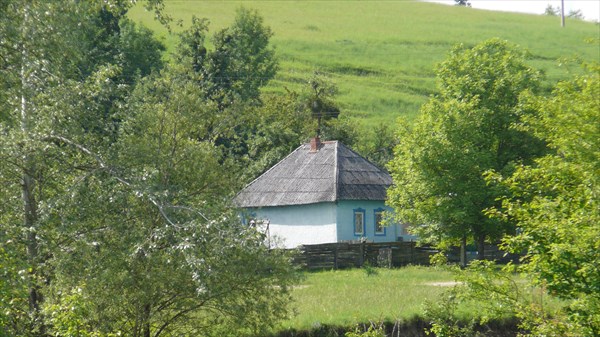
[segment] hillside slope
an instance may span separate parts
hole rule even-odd
[[[281,67],[278,75],[267,90],[279,91],[286,87],[295,89],[315,70],[329,74],[340,89],[339,101],[344,113],[366,126],[392,122],[399,116],[413,117],[427,97],[435,92],[434,65],[444,59],[452,46],[458,43],[472,45],[492,37],[499,37],[520,45],[531,53],[531,65],[546,72],[548,84],[569,77],[569,72],[578,71],[578,67],[563,60],[574,57],[586,60],[600,60],[600,50],[598,43],[600,28],[599,24],[569,19],[565,28],[561,28],[557,17],[484,11],[469,8],[412,1],[234,1],[166,0],[166,12],[189,26],[192,15],[209,18],[212,32],[226,26],[233,20],[236,8],[241,6],[257,9],[274,32],[272,42],[277,51]],[[166,34],[166,30],[153,21],[151,14],[144,12],[139,6],[131,12],[131,17],[156,30],[171,49],[176,38]],[[585,42],[590,39],[596,39],[593,43]]]

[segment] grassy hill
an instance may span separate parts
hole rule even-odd
[[[280,61],[280,72],[267,90],[280,91],[283,87],[296,88],[315,70],[327,73],[341,90],[338,99],[345,113],[365,127],[392,122],[399,116],[412,117],[435,90],[434,65],[444,59],[452,46],[458,43],[473,45],[491,37],[499,37],[520,45],[531,53],[531,65],[546,72],[549,84],[568,77],[570,72],[578,71],[578,67],[558,60],[575,57],[586,60],[600,60],[600,50],[598,43],[600,28],[599,24],[569,19],[564,29],[560,27],[559,18],[539,15],[504,13],[412,1],[237,1],[166,0],[166,11],[177,20],[182,19],[184,26],[189,25],[192,15],[209,18],[212,32],[231,24],[237,7],[256,8],[274,32],[272,43],[275,47]],[[171,49],[176,40],[154,21],[151,15],[138,6],[131,13],[132,18],[156,30]],[[593,43],[585,42],[591,38],[597,39]]]

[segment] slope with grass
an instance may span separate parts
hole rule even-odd
[[[555,17],[486,11],[469,8],[412,1],[230,1],[166,0],[166,11],[176,20],[182,20],[183,26],[189,25],[192,15],[209,18],[212,33],[233,21],[236,7],[256,8],[274,32],[272,40],[280,60],[281,70],[267,90],[280,91],[285,87],[296,89],[315,70],[329,74],[340,89],[339,101],[347,115],[367,126],[393,122],[399,115],[412,118],[429,95],[435,94],[434,65],[444,59],[452,46],[458,43],[472,45],[492,37],[499,37],[517,44],[530,51],[532,65],[546,72],[549,84],[568,77],[569,72],[579,70],[563,60],[574,57],[586,60],[600,60],[598,41],[600,25],[571,19],[563,29]],[[151,18],[139,5],[131,13],[131,17],[156,30],[172,50],[176,39]],[[174,25],[174,32],[183,28]],[[597,39],[591,43],[585,41],[591,39]]]

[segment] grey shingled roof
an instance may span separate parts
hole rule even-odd
[[[259,207],[308,204],[322,202],[332,202],[338,200],[386,200],[386,190],[392,183],[391,176],[338,141],[326,141],[321,143],[319,151],[310,153],[310,144],[303,144],[274,166],[245,187],[234,199],[234,203],[240,207]]]

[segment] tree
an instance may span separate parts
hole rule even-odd
[[[505,250],[522,255],[520,263],[498,266],[490,261],[476,261],[464,270],[457,270],[457,279],[461,284],[442,295],[439,301],[428,305],[427,311],[432,320],[432,332],[449,336],[475,335],[473,328],[476,324],[483,325],[491,319],[519,318],[519,328],[524,336],[596,336],[600,334],[600,272],[597,267],[600,262],[599,238],[600,234],[598,203],[600,167],[600,142],[597,136],[600,131],[597,121],[600,116],[600,67],[596,64],[588,68],[586,73],[571,80],[557,84],[549,97],[528,95],[522,103],[537,113],[526,116],[519,127],[547,142],[550,150],[545,156],[536,159],[529,165],[520,165],[508,176],[489,171],[486,180],[504,190],[500,197],[503,204],[487,211],[490,216],[508,218],[517,223],[519,229],[516,235],[504,237]],[[479,317],[473,317],[470,325],[461,324],[457,314],[458,304],[465,303],[477,303]],[[517,271],[521,277],[514,278]]]
[[[532,278],[534,284],[565,301],[564,313],[567,317],[566,321],[548,321],[538,328],[550,331],[566,331],[575,335],[600,335],[600,272],[597,267],[600,262],[600,206],[599,202],[600,188],[600,129],[597,122],[600,117],[600,68],[597,64],[589,67],[588,72],[570,81],[558,84],[549,98],[529,97],[528,104],[538,113],[525,118],[523,127],[547,143],[552,152],[528,165],[519,165],[512,175],[491,174],[489,178],[507,189],[502,205],[491,214],[509,218],[518,223],[519,234],[506,240],[507,247],[510,251],[524,253],[522,269]]]
[[[340,111],[333,100],[333,98],[337,93],[337,87],[320,74],[316,73],[308,80],[308,86],[306,91],[303,95],[303,100],[305,100],[305,108],[310,111],[311,117],[317,122],[316,136],[320,136],[322,123],[324,122],[338,117],[340,113]]]
[[[370,161],[382,168],[383,168],[393,159],[394,153],[394,149],[397,145],[397,140],[394,134],[393,126],[383,123],[381,123],[373,128],[371,132],[361,133],[361,139],[357,142],[356,147],[357,152]]]
[[[395,150],[395,157],[388,166],[394,180],[394,186],[388,190],[388,203],[395,208],[399,221],[411,223],[422,239],[442,244],[472,238],[477,242],[480,259],[484,256],[484,243],[486,239],[494,241],[514,228],[511,222],[488,218],[483,211],[497,204],[498,190],[487,185],[483,175],[488,170],[510,172],[516,163],[529,160],[541,150],[541,144],[526,133],[512,127],[521,121],[521,114],[526,113],[519,108],[519,95],[526,90],[535,90],[538,85],[539,74],[525,64],[525,54],[506,42],[493,38],[470,49],[460,45],[453,49],[449,57],[437,67],[439,94],[423,106],[419,117],[412,127],[404,123],[398,133],[399,143]]]
[[[264,243],[264,234],[242,225],[235,215],[224,210],[234,179],[220,160],[221,152],[212,142],[196,140],[202,129],[195,121],[215,106],[203,104],[204,99],[198,86],[179,76],[180,72],[171,70],[171,65],[159,75],[143,80],[133,93],[122,129],[122,136],[103,160],[106,164],[90,163],[91,166],[114,167],[119,169],[87,176],[71,187],[71,197],[79,201],[76,205],[64,200],[60,208],[67,214],[76,214],[76,219],[65,232],[72,233],[83,226],[86,230],[64,240],[61,252],[56,252],[54,290],[76,290],[81,301],[82,315],[78,319],[87,330],[103,334],[119,332],[131,336],[172,336],[184,333],[210,335],[226,321],[229,331],[221,333],[261,332],[287,313],[289,287],[295,278],[284,252],[271,252]],[[49,314],[63,313],[62,296],[52,296],[48,301],[51,305]],[[51,327],[52,331],[59,331],[60,325]]]
[[[568,14],[567,13],[567,17],[575,19],[582,20],[584,19],[584,16],[581,10],[579,9],[577,10],[570,10]]]
[[[560,8],[556,7],[556,8],[554,7],[550,4],[548,4],[545,10],[544,14],[550,16],[558,16],[560,12]]]
[[[235,20],[231,26],[215,33],[212,39],[213,49],[209,50],[205,45],[208,31],[208,21],[204,19],[192,18],[192,27],[181,34],[181,42],[178,49],[178,59],[189,58],[192,62],[197,81],[204,91],[206,96],[218,104],[221,109],[227,108],[237,101],[247,102],[258,99],[261,89],[276,75],[277,63],[273,49],[269,47],[270,38],[272,34],[271,30],[263,24],[263,18],[255,11],[241,7],[237,11]]]
[[[36,336],[77,334],[103,337],[119,333],[134,336],[196,334],[204,326],[225,320],[235,326],[258,331],[286,313],[288,286],[294,276],[284,254],[269,251],[262,242],[264,234],[244,227],[223,208],[232,184],[219,162],[222,153],[202,127],[191,121],[214,112],[214,106],[183,73],[169,70],[142,80],[142,76],[159,68],[152,62],[128,61],[135,54],[121,52],[145,47],[161,49],[146,32],[118,19],[132,3],[119,1],[78,2],[68,1],[2,1],[0,84],[7,99],[0,102],[0,181],[3,197],[0,201],[0,272],[3,277],[0,287],[0,333],[4,335]],[[204,319],[182,320],[201,311]],[[160,1],[149,1],[150,6],[160,9]],[[133,81],[125,91],[123,77]],[[147,56],[161,54],[158,49]]]
[[[272,33],[270,28],[264,25],[262,17],[255,11],[242,8],[238,9],[233,25],[212,35],[212,49],[206,46],[208,35],[208,20],[193,17],[191,27],[182,33],[180,43],[174,56],[178,63],[185,65],[182,76],[187,76],[201,88],[203,96],[215,106],[215,113],[202,123],[207,129],[207,136],[226,151],[229,158],[235,158],[234,161],[243,161],[249,150],[248,137],[253,136],[247,131],[255,128],[246,124],[256,119],[251,115],[260,105],[260,91],[274,76],[277,69],[277,62],[274,51],[268,44]]]
[[[77,47],[70,48],[69,43],[78,40],[80,31],[68,29],[80,18],[65,15],[73,9],[73,3],[2,1],[1,33],[3,37],[2,50],[2,87],[9,99],[1,102],[2,120],[1,130],[2,142],[2,186],[6,196],[3,201],[3,241],[14,240],[12,256],[20,255],[27,258],[15,262],[17,266],[22,267],[20,280],[15,274],[8,278],[18,281],[13,285],[21,289],[11,294],[16,296],[27,294],[26,299],[17,297],[8,301],[13,305],[4,322],[8,322],[7,333],[20,334],[45,335],[46,326],[40,313],[43,301],[42,286],[47,280],[46,272],[42,267],[47,258],[40,232],[44,221],[43,206],[48,194],[56,193],[49,187],[55,167],[43,160],[56,154],[57,148],[47,148],[39,135],[51,133],[61,115],[62,102],[57,100],[55,94],[65,92],[78,70],[64,59],[78,60],[82,55]]]
[[[259,98],[260,103],[245,107],[246,112],[239,115],[236,120],[239,126],[235,135],[238,146],[243,147],[244,151],[238,151],[241,155],[235,157],[240,166],[240,175],[245,178],[240,181],[245,184],[252,180],[286,156],[300,144],[315,136],[315,130],[320,129],[320,136],[329,140],[339,140],[351,146],[356,140],[356,128],[345,118],[338,118],[340,111],[335,100],[336,86],[321,75],[317,75],[310,78],[299,92],[287,90],[285,94],[271,93],[263,93]]]

